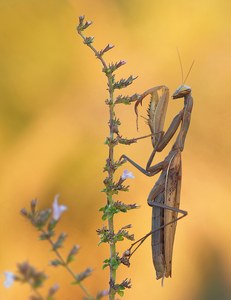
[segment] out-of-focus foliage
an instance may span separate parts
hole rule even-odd
[[[41,205],[50,206],[55,194],[60,193],[64,203],[69,209],[63,219],[63,230],[71,236],[68,250],[76,241],[82,246],[80,251],[81,261],[74,262],[79,270],[90,264],[94,269],[94,275],[86,281],[94,295],[97,290],[106,288],[108,283],[107,270],[101,271],[102,262],[108,255],[106,246],[97,246],[98,240],[95,230],[103,226],[98,209],[105,205],[102,189],[102,170],[107,152],[103,144],[107,133],[108,113],[104,102],[106,98],[106,83],[99,64],[77,35],[75,29],[79,15],[84,14],[94,22],[90,35],[95,36],[95,44],[100,49],[111,43],[117,46],[104,57],[110,61],[126,60],[127,64],[118,73],[125,79],[131,74],[139,76],[129,89],[130,94],[140,93],[154,85],[165,84],[173,92],[181,82],[180,68],[175,47],[180,49],[185,74],[194,58],[196,63],[186,83],[192,87],[195,104],[190,128],[183,155],[183,178],[181,198],[181,207],[189,211],[189,216],[178,224],[173,259],[173,278],[165,281],[163,289],[155,279],[149,242],[145,243],[131,261],[131,267],[122,273],[120,278],[131,277],[133,286],[126,295],[126,299],[201,299],[225,299],[230,297],[231,260],[230,249],[231,245],[230,222],[230,155],[231,141],[229,132],[231,115],[230,93],[231,65],[231,4],[227,0],[173,1],[140,1],[106,0],[90,1],[65,0],[37,1],[0,0],[0,31],[0,163],[1,167],[0,186],[1,211],[0,216],[0,272],[15,269],[15,263],[27,261],[49,273],[48,284],[60,283],[57,299],[80,299],[82,293],[68,283],[72,280],[64,273],[54,270],[46,264],[53,256],[43,243],[39,242],[35,233],[19,214],[20,209],[26,206],[33,197],[39,198]],[[150,209],[146,204],[147,195],[156,178],[147,178],[130,167],[136,178],[131,184],[129,195],[125,193],[119,200],[126,203],[135,202],[142,208],[132,211],[128,219],[118,219],[118,227],[132,223],[136,239],[150,229]],[[137,134],[133,107],[121,105],[117,114],[122,124],[121,129],[123,136],[130,137],[146,134],[149,130],[141,118],[140,129]],[[126,154],[144,166],[150,154],[151,148],[150,139],[130,146]],[[26,287],[16,285],[8,291],[0,286],[0,299],[26,299],[28,292]],[[170,101],[167,123],[183,106],[182,101]],[[118,158],[125,148],[121,145]],[[157,159],[163,159],[162,153]]]

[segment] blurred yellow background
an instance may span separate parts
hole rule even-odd
[[[194,102],[192,120],[183,155],[183,179],[181,197],[181,208],[188,210],[189,216],[178,223],[173,258],[173,278],[165,280],[164,289],[156,279],[151,257],[150,240],[146,242],[133,258],[129,269],[122,266],[118,273],[118,282],[125,278],[131,278],[133,286],[126,294],[124,299],[179,299],[202,300],[231,299],[231,225],[230,180],[231,58],[231,4],[228,0],[160,1],[146,0],[140,1],[110,0],[85,1],[71,0],[30,1],[0,0],[0,40],[1,44],[0,67],[0,163],[1,167],[0,182],[0,236],[1,240],[0,255],[0,274],[7,270],[15,271],[17,262],[27,261],[49,274],[49,285],[59,281],[61,287],[57,295],[58,300],[82,299],[82,294],[78,287],[68,285],[71,279],[61,268],[53,269],[47,263],[53,256],[47,243],[38,241],[37,233],[19,214],[21,207],[28,207],[31,198],[37,198],[41,208],[50,206],[56,193],[61,193],[60,201],[69,208],[63,217],[59,230],[70,234],[63,253],[67,253],[74,243],[81,244],[81,250],[73,266],[77,273],[88,266],[94,267],[94,275],[84,282],[94,295],[98,290],[107,288],[108,270],[101,271],[102,261],[109,256],[107,245],[99,246],[95,230],[103,225],[98,210],[105,202],[104,194],[100,192],[105,174],[101,173],[108,151],[103,141],[108,133],[108,112],[104,102],[107,97],[106,82],[99,63],[77,35],[75,30],[79,15],[85,14],[88,20],[93,20],[94,24],[87,31],[87,35],[95,35],[95,45],[99,50],[110,43],[117,46],[104,57],[109,62],[122,59],[128,62],[117,74],[117,78],[138,75],[138,80],[123,93],[127,94],[140,93],[155,85],[166,84],[172,93],[182,81],[176,47],[180,49],[185,74],[194,58],[196,62],[186,83],[192,87]],[[146,204],[146,198],[156,178],[147,178],[132,167],[127,165],[137,178],[129,181],[130,193],[123,193],[119,199],[127,203],[136,202],[142,207],[125,215],[116,216],[117,227],[132,223],[136,239],[150,230],[151,210]],[[136,133],[135,118],[132,106],[119,106],[117,112],[122,123],[121,132],[125,137],[133,137],[148,133],[148,128],[140,118],[140,131]],[[117,148],[116,159],[124,152],[144,167],[151,151],[151,140],[143,141],[129,147],[121,146]],[[16,283],[10,290],[3,287],[3,275],[1,275],[0,300],[28,299],[29,288]],[[167,126],[172,117],[182,108],[183,100],[169,103]],[[118,248],[122,251],[130,244],[126,242]],[[159,155],[157,160],[164,157]]]

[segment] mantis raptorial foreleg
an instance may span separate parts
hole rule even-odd
[[[147,163],[146,170],[141,167],[131,159],[125,155],[120,156],[120,160],[124,158],[143,173],[148,176],[152,176],[156,174],[162,170],[158,168],[160,167],[159,166],[155,166],[151,167],[152,162],[157,151],[159,152],[163,150],[167,145],[171,139],[178,128],[182,120],[182,112],[181,112],[176,116],[175,116],[165,134],[163,131],[154,133],[156,132],[153,131],[153,135],[157,135],[157,134],[161,133],[157,142],[155,145],[153,150]],[[144,138],[152,136],[152,134],[141,137]],[[156,171],[156,169],[158,170],[160,171]]]

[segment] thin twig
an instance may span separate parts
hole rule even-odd
[[[69,273],[73,278],[76,282],[76,276],[75,274],[67,264],[65,260],[62,256],[58,250],[59,249],[55,249],[55,244],[49,236],[47,239],[47,240],[50,244],[52,246],[52,250],[53,250],[60,261],[61,261],[62,265]],[[84,293],[88,298],[89,299],[94,299],[94,297],[90,295],[90,294],[83,284],[80,282],[78,282],[79,287],[81,288]],[[46,235],[46,231],[42,230],[40,231],[42,231],[44,235]]]

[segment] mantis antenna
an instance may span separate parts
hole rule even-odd
[[[195,61],[193,59],[193,61],[186,76],[184,81],[183,82],[184,85],[191,71]]]
[[[185,84],[186,81],[190,73],[195,61],[193,59],[193,61],[185,78],[184,80],[183,68],[180,54],[179,50],[177,47],[177,52],[179,60],[181,71],[181,75],[182,85]]]
[[[179,50],[177,47],[177,52],[178,56],[181,69],[181,81],[183,85],[184,80],[183,79],[184,75],[183,77],[183,68],[180,54]]]

